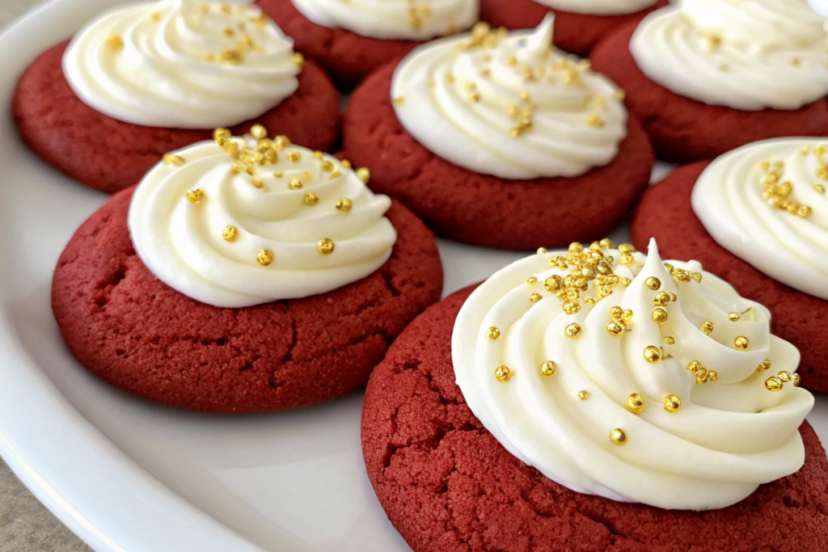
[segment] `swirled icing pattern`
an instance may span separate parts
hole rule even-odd
[[[699,177],[692,193],[693,210],[713,238],[726,249],[774,279],[813,296],[828,300],[828,197],[826,193],[828,182],[828,139],[789,138],[768,140],[746,145],[714,160]]]
[[[262,160],[254,140],[246,150],[243,139],[221,138],[224,148],[212,142],[200,142],[170,155],[149,172],[133,194],[128,220],[133,244],[143,263],[164,283],[193,299],[219,307],[244,307],[284,299],[300,298],[327,292],[363,278],[382,266],[391,255],[397,232],[384,215],[390,206],[389,197],[373,194],[353,172],[331,156],[287,144],[283,140],[259,142],[268,157]]]
[[[809,3],[814,10],[824,16],[828,17],[828,0],[808,0]]]
[[[702,510],[724,507],[744,499],[760,485],[796,472],[804,463],[804,448],[797,429],[813,406],[813,396],[797,386],[799,353],[793,346],[770,333],[770,314],[764,307],[741,297],[728,283],[702,270],[699,262],[664,264],[653,241],[648,256],[598,247],[581,252],[574,246],[567,258],[548,253],[521,260],[496,273],[468,298],[457,318],[452,340],[452,356],[458,383],[471,410],[507,450],[558,483],[578,492],[600,495],[613,500],[643,503],[661,508]]]
[[[430,151],[452,163],[473,171],[510,179],[531,179],[541,177],[576,176],[608,163],[616,156],[620,143],[626,135],[627,114],[618,89],[609,79],[589,69],[589,62],[552,50],[553,19],[550,15],[535,31],[511,33],[490,30],[484,23],[476,25],[470,37],[444,39],[418,47],[399,64],[393,78],[392,93],[396,115],[407,131]]]
[[[533,0],[539,4],[547,6],[553,9],[575,13],[601,15],[620,15],[633,13],[641,11],[655,4],[658,0]]]
[[[258,8],[190,0],[164,0],[113,8],[91,22],[75,36],[63,56],[64,74],[75,93],[90,107],[113,118],[133,124],[173,128],[209,128],[235,125],[256,117],[275,107],[297,89],[301,60],[293,51],[291,42],[271,20],[265,17]]]
[[[712,105],[720,105],[742,110],[759,110],[767,108],[794,110],[828,95],[828,55],[823,27],[825,19],[812,10],[806,2],[798,0],[683,0],[679,4],[657,10],[646,17],[638,27],[630,43],[631,51],[640,69],[651,79],[680,95]]]
[[[450,34],[467,29],[477,20],[479,13],[479,0],[349,0],[345,3],[341,0],[292,0],[295,7],[308,19],[319,25],[330,28],[343,28],[363,36],[382,39],[423,40]]]

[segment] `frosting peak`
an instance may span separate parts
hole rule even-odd
[[[469,28],[479,17],[479,0],[349,0],[345,3],[341,0],[292,0],[295,7],[308,19],[319,25],[330,28],[343,28],[363,36],[381,39],[423,40],[448,35]]]
[[[471,295],[459,313],[452,338],[452,355],[457,381],[471,410],[508,451],[555,481],[575,491],[665,508],[702,510],[726,507],[749,496],[758,486],[798,471],[805,459],[798,428],[813,405],[813,397],[798,386],[798,350],[770,333],[770,315],[763,306],[740,297],[728,283],[702,270],[699,262],[662,261],[653,241],[646,257],[625,244],[616,249],[605,240],[587,248],[575,243],[566,254],[544,253],[519,261],[495,274]]]
[[[492,30],[484,23],[477,23],[470,36],[445,39],[418,47],[401,62],[395,72],[391,89],[396,115],[408,132],[431,151],[450,162],[473,171],[509,179],[530,179],[542,177],[576,176],[608,163],[616,156],[620,143],[626,135],[627,113],[622,102],[622,93],[609,79],[590,70],[589,61],[556,52],[552,47],[553,17],[549,15],[536,30],[509,33],[504,29]]]
[[[547,6],[553,9],[575,13],[599,15],[618,15],[629,14],[641,11],[655,4],[658,0],[534,0],[539,4]]]
[[[828,140],[817,138],[784,138],[757,142],[741,147],[714,160],[699,177],[692,192],[693,210],[707,230],[720,245],[774,279],[813,296],[828,300],[828,197]]]
[[[780,0],[683,0],[677,4],[657,10],[646,17],[638,27],[630,44],[631,51],[639,67],[650,78],[680,95],[713,105],[721,105],[743,110],[759,110],[767,108],[794,110],[828,95],[828,57],[823,26],[825,19],[816,13],[803,1]]]
[[[113,8],[88,24],[74,38],[63,55],[64,74],[75,93],[92,108],[113,118],[134,124],[172,128],[207,128],[235,125],[259,116],[276,106],[296,90],[302,63],[301,56],[293,53],[292,42],[258,8],[206,1],[182,0],[163,0]]]
[[[391,204],[389,197],[373,194],[346,161],[290,144],[285,137],[267,140],[264,128],[257,125],[251,130],[258,138],[233,138],[227,130],[216,130],[216,142],[201,142],[168,155],[147,174],[135,191],[130,206],[128,223],[135,250],[148,269],[171,288],[198,301],[220,307],[244,307],[285,299],[300,298],[327,292],[366,277],[389,260],[397,233],[385,215]]]

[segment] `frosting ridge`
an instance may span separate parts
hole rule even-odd
[[[390,257],[397,233],[385,215],[391,204],[389,197],[372,194],[363,181],[368,175],[350,170],[350,165],[331,156],[290,144],[285,137],[268,140],[263,127],[256,125],[252,131],[259,139],[230,137],[229,130],[216,130],[216,142],[201,142],[168,155],[146,175],[134,192],[127,220],[136,253],[155,276],[179,292],[201,302],[220,307],[244,307],[285,299],[300,298],[327,292],[364,278],[382,266]]]
[[[655,4],[658,0],[533,0],[538,3],[554,9],[575,13],[601,15],[616,15],[629,14],[641,11]]]
[[[760,305],[740,297],[728,283],[702,270],[699,262],[662,262],[653,241],[646,257],[624,244],[618,251],[602,239],[587,249],[574,243],[568,254],[543,253],[517,262],[495,274],[471,294],[458,315],[452,339],[452,357],[458,384],[471,410],[507,450],[548,477],[574,491],[664,508],[701,510],[726,507],[747,497],[760,485],[796,472],[804,463],[804,449],[797,429],[813,405],[811,393],[797,387],[799,354],[793,346],[770,333],[770,313]]]
[[[297,76],[301,69],[302,56],[293,52],[292,43],[271,20],[255,7],[186,0],[163,0],[113,8],[89,23],[74,38],[63,55],[63,71],[74,92],[92,108],[113,118],[138,125],[174,128],[210,128],[236,125],[263,114],[294,93],[298,86]]]
[[[725,154],[714,160],[700,176],[695,185],[691,197],[693,209],[709,234],[724,248],[774,279],[798,290],[828,301],[828,195],[828,140],[817,138],[782,138],[752,143]]]
[[[536,30],[510,33],[503,29],[493,30],[483,23],[477,23],[470,36],[445,39],[418,47],[401,62],[395,71],[392,86],[392,96],[397,117],[408,132],[428,149],[450,162],[470,170],[509,179],[530,179],[542,177],[579,176],[594,167],[606,165],[616,156],[620,143],[626,135],[627,113],[622,101],[623,93],[607,78],[590,70],[588,61],[557,52],[552,47],[553,17],[549,15]]]
[[[651,79],[678,94],[700,102],[751,111],[769,108],[784,110],[794,110],[818,100],[828,94],[828,55],[823,27],[826,19],[813,11],[805,2],[784,0],[683,0],[677,4],[654,11],[639,24],[630,43],[630,49],[639,68]]]

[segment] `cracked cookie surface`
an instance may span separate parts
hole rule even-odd
[[[63,73],[60,63],[68,41],[55,46],[38,57],[24,73],[18,83],[12,105],[14,120],[23,141],[39,156],[62,173],[91,187],[111,194],[135,185],[154,164],[161,160],[163,154],[203,140],[212,140],[213,129],[194,130],[148,127],[122,122],[98,112],[84,103],[73,91]],[[251,121],[232,127],[232,135],[243,135],[254,123],[260,123],[268,129],[270,135],[287,135],[292,142],[313,149],[329,151],[337,137],[339,126],[339,97],[330,79],[319,66],[307,60],[303,70],[298,76],[299,86],[296,92],[273,109]]]
[[[399,233],[390,260],[370,276],[331,292],[303,299],[287,300],[241,309],[218,308],[192,300],[163,284],[144,266],[132,247],[126,220],[133,187],[116,195],[79,228],[59,259],[52,285],[52,308],[68,348],[83,366],[113,385],[149,399],[192,410],[211,412],[257,412],[299,407],[330,399],[364,384],[375,365],[381,360],[391,342],[420,311],[439,299],[442,289],[442,269],[434,237],[421,221],[396,202],[386,214]]]
[[[813,429],[806,423],[800,428],[806,448],[806,463],[798,473],[761,487],[745,500],[726,509],[706,512],[670,511],[575,493],[550,480],[509,454],[470,412],[456,383],[451,361],[451,336],[456,315],[471,290],[467,289],[453,294],[418,317],[397,340],[371,376],[367,390],[362,423],[363,452],[369,477],[388,517],[415,552],[501,551],[506,552],[629,552],[645,550],[649,552],[747,552],[761,550],[784,552],[823,550],[828,534],[828,460]],[[715,470],[715,466],[702,466],[698,469]]]
[[[616,228],[629,214],[638,198],[648,184],[654,157],[649,141],[638,122],[630,118],[627,137],[622,141],[618,155],[607,166],[594,168],[582,176],[567,178],[540,178],[532,180],[507,180],[474,172],[450,163],[427,149],[405,130],[395,115],[390,93],[390,86],[396,62],[392,62],[368,77],[355,91],[344,116],[343,129],[343,147],[345,156],[356,166],[369,167],[372,175],[369,185],[374,192],[386,194],[402,202],[439,234],[462,242],[489,247],[534,250],[540,247],[563,247],[574,241],[600,239]]]

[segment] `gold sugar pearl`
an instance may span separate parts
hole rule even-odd
[[[782,390],[783,386],[783,382],[778,378],[772,376],[765,381],[765,385],[766,389],[772,392],[777,392]]]
[[[226,143],[232,136],[231,131],[225,128],[216,128],[213,133],[213,138],[215,142],[219,145],[223,147]]]
[[[641,413],[644,408],[644,400],[642,396],[638,393],[634,393],[629,395],[627,399],[627,409],[632,412],[636,414]]]
[[[668,319],[668,313],[663,307],[658,307],[652,311],[652,319],[659,324],[665,323]]]
[[[341,166],[348,169],[352,167],[352,166],[349,160],[345,159],[344,159],[340,161]]]
[[[542,296],[541,295],[537,293],[532,293],[529,298],[532,303],[536,303],[540,301],[542,298]]]
[[[194,204],[201,202],[204,199],[205,195],[203,191],[199,189],[194,189],[186,193],[186,197],[188,201]]]
[[[714,325],[710,320],[703,322],[700,328],[702,332],[706,334],[707,335],[711,334],[714,330]]]
[[[646,361],[650,363],[655,363],[659,362],[662,358],[662,352],[660,348],[655,346],[646,346],[643,351],[643,356]]]
[[[301,189],[303,186],[301,181],[297,178],[291,178],[288,185],[291,190]]]
[[[670,336],[665,336],[664,335],[663,340],[667,345],[671,345],[675,344],[676,341],[674,337]]]
[[[621,318],[624,322],[629,323],[632,321],[634,314],[632,310],[630,309],[624,309],[621,314]]]
[[[709,371],[708,374],[708,378],[712,381],[714,382],[718,380],[718,376],[717,372],[713,371]]]
[[[636,250],[634,246],[630,244],[626,243],[625,243],[618,245],[618,251],[622,253],[634,253]]]
[[[243,61],[243,57],[241,53],[236,50],[232,50],[228,49],[221,52],[218,57],[219,61],[230,63],[239,63]]]
[[[490,340],[495,340],[499,338],[501,334],[501,333],[498,327],[492,326],[487,330],[486,334],[486,338]]]
[[[655,306],[665,306],[669,304],[671,300],[671,295],[667,292],[662,292],[657,293],[654,297],[653,302]]]
[[[813,187],[814,190],[821,194],[825,194],[825,187],[821,184],[814,184]]]
[[[503,382],[507,382],[512,377],[513,373],[509,367],[505,366],[501,366],[495,369],[495,376],[498,381]]]
[[[568,337],[573,339],[578,337],[582,333],[582,329],[579,324],[575,323],[571,323],[565,327],[565,335]]]
[[[727,315],[729,320],[733,322],[739,321],[740,319],[740,314],[736,312],[732,312]]]
[[[734,343],[735,348],[739,350],[746,351],[750,349],[750,343],[747,337],[741,336],[735,338]]]
[[[540,371],[543,376],[548,377],[552,376],[556,373],[557,369],[556,363],[552,361],[544,361],[540,366]]]
[[[251,136],[256,139],[259,140],[265,139],[267,136],[267,131],[265,127],[259,124],[251,126],[250,132]]]
[[[397,97],[392,101],[397,105],[403,105],[405,102],[405,98],[403,97]]]
[[[304,203],[309,206],[312,206],[317,205],[318,201],[319,201],[318,197],[315,193],[311,192],[307,192],[304,197]]]
[[[274,256],[271,251],[266,249],[261,249],[257,255],[257,259],[258,263],[262,266],[267,266],[271,264],[274,260]]]
[[[793,375],[793,384],[795,387],[799,387],[800,385],[801,378],[799,374],[795,373]]]
[[[547,253],[549,251],[545,248],[542,247],[538,248],[536,252],[538,255],[542,255]]]
[[[318,242],[317,247],[319,252],[324,255],[329,255],[333,253],[335,248],[335,244],[333,240],[329,238],[324,238]]]
[[[301,53],[295,52],[291,57],[291,59],[300,72],[304,67],[305,61],[304,57]]]
[[[582,401],[587,399],[589,395],[587,391],[586,390],[582,390],[578,392],[578,398]]]
[[[285,149],[291,145],[290,141],[287,137],[283,135],[278,135],[274,140],[274,144],[277,150],[281,151]]]
[[[252,185],[260,189],[264,188],[264,184],[262,180],[257,178],[251,178],[250,180]]]
[[[124,47],[124,43],[122,39],[119,35],[111,35],[106,42],[108,46],[112,49],[117,51],[122,49]]]
[[[563,303],[563,309],[566,315],[571,315],[575,314],[580,311],[581,307],[577,301],[567,301]]]
[[[229,225],[223,229],[222,234],[223,239],[229,242],[234,242],[238,235],[237,227]]]
[[[536,284],[538,280],[537,279],[535,276],[530,276],[532,277],[527,278],[527,283],[528,285],[532,285]]]
[[[675,293],[671,292],[669,292],[670,301],[675,302],[677,301],[677,296]]]
[[[681,407],[681,401],[679,397],[675,395],[671,394],[665,397],[663,401],[664,408],[669,412],[674,413],[679,411]]]
[[[170,165],[179,166],[183,165],[186,161],[183,157],[179,155],[171,154],[168,153],[163,155],[163,163],[166,165]]]
[[[273,176],[277,178],[281,178],[283,176],[283,172],[281,171],[275,171],[273,174]]]
[[[601,248],[601,249],[605,250],[608,249],[612,249],[614,244],[613,243],[610,239],[606,238],[599,240],[599,244]]]
[[[786,371],[782,371],[777,374],[777,376],[781,381],[786,383],[792,381],[793,378],[791,373]]]
[[[768,370],[771,366],[771,361],[766,359],[758,365],[757,370],[758,371],[764,371]]]
[[[287,152],[287,157],[288,161],[295,163],[299,162],[301,159],[301,154],[299,151],[295,150],[291,150]]]
[[[336,202],[335,207],[338,211],[343,212],[349,212],[352,207],[352,201],[347,198],[341,198]]]
[[[625,333],[626,329],[625,325],[614,320],[608,323],[606,327],[609,334],[615,337],[619,337]]]
[[[621,319],[622,316],[624,311],[623,310],[620,306],[615,306],[611,308],[609,312],[611,316],[615,319]]]
[[[661,285],[661,283],[659,279],[655,277],[650,277],[645,280],[645,284],[648,288],[652,290],[656,290],[660,289]]]
[[[558,275],[553,275],[545,280],[544,284],[544,288],[548,291],[555,292],[563,288],[563,279]]]
[[[611,431],[610,436],[611,441],[618,445],[623,446],[628,442],[628,437],[626,432],[623,429],[617,428]]]
[[[358,178],[367,184],[370,179],[370,170],[365,167],[360,167],[355,172]]]
[[[320,163],[320,167],[323,172],[331,172],[335,169],[335,165],[334,164],[331,160],[325,159]]]

